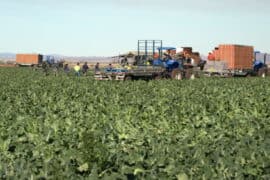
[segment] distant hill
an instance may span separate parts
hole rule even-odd
[[[119,60],[115,57],[108,57],[90,56],[68,56],[56,54],[48,54],[43,56],[52,56],[57,60],[63,60],[71,62],[104,62],[108,63],[113,62]],[[0,61],[15,61],[16,59],[16,53],[10,53],[2,52],[4,53],[0,53]]]
[[[14,61],[16,57],[16,54],[15,53],[11,53],[3,52],[5,53],[0,53],[0,60],[3,61]]]
[[[68,56],[56,54],[49,54],[43,56],[53,56],[57,61],[62,60],[70,62],[96,62],[107,63],[111,63],[118,62],[118,57],[116,56],[112,57],[94,56]],[[16,54],[14,53],[0,53],[0,61],[15,61],[16,59]],[[201,55],[201,58],[205,60],[207,60],[207,56],[203,55]]]
[[[53,56],[57,59],[55,60],[64,59],[65,61],[76,62],[110,62],[114,61],[114,58],[110,57],[106,57],[90,56]]]

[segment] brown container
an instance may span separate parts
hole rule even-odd
[[[193,52],[193,55],[200,56],[200,53],[198,52]]]
[[[238,69],[250,69],[252,68],[253,60],[253,54],[254,50],[252,46],[234,45],[227,44],[229,45],[224,44],[219,46],[218,55],[217,60],[218,58],[222,61],[223,61],[227,62],[228,66],[228,68],[233,70]]]
[[[183,53],[186,54],[190,54],[188,55],[192,54],[192,47],[182,47],[183,49]]]
[[[38,54],[17,54],[16,57],[16,63],[19,64],[35,65],[42,63],[42,55]]]

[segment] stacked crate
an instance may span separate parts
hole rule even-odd
[[[219,45],[219,57],[221,61],[223,61],[227,62],[229,70],[230,69],[234,69],[232,70],[241,69],[252,69],[253,63],[253,59],[254,59],[253,55],[254,49],[252,46],[234,45],[226,44],[222,44],[224,45]]]

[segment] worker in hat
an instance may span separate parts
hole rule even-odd
[[[132,69],[131,68],[131,67],[128,62],[124,67],[128,70]]]
[[[79,63],[78,62],[76,66],[74,66],[74,68],[76,76],[80,76],[80,72],[81,68]]]
[[[66,65],[65,63],[64,67],[64,71],[67,75],[70,71],[70,69],[67,63]]]
[[[86,76],[89,69],[89,67],[87,63],[86,61],[82,67],[82,73]]]
[[[97,63],[96,64],[94,69],[95,73],[96,74],[100,73],[100,68],[99,64],[100,66],[99,62]]]
[[[49,67],[48,63],[44,61],[43,63],[42,61],[42,68],[45,75],[48,76],[49,74]]]

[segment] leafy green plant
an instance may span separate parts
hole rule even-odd
[[[77,77],[61,74],[57,77],[51,76],[44,76],[40,71],[33,71],[27,68],[0,68],[0,179],[7,179],[118,179],[264,179],[270,179],[270,113],[269,109],[270,95],[270,79],[249,78],[245,79],[199,79],[192,81],[173,81],[169,80],[159,81],[105,82],[95,81],[89,77]]]

